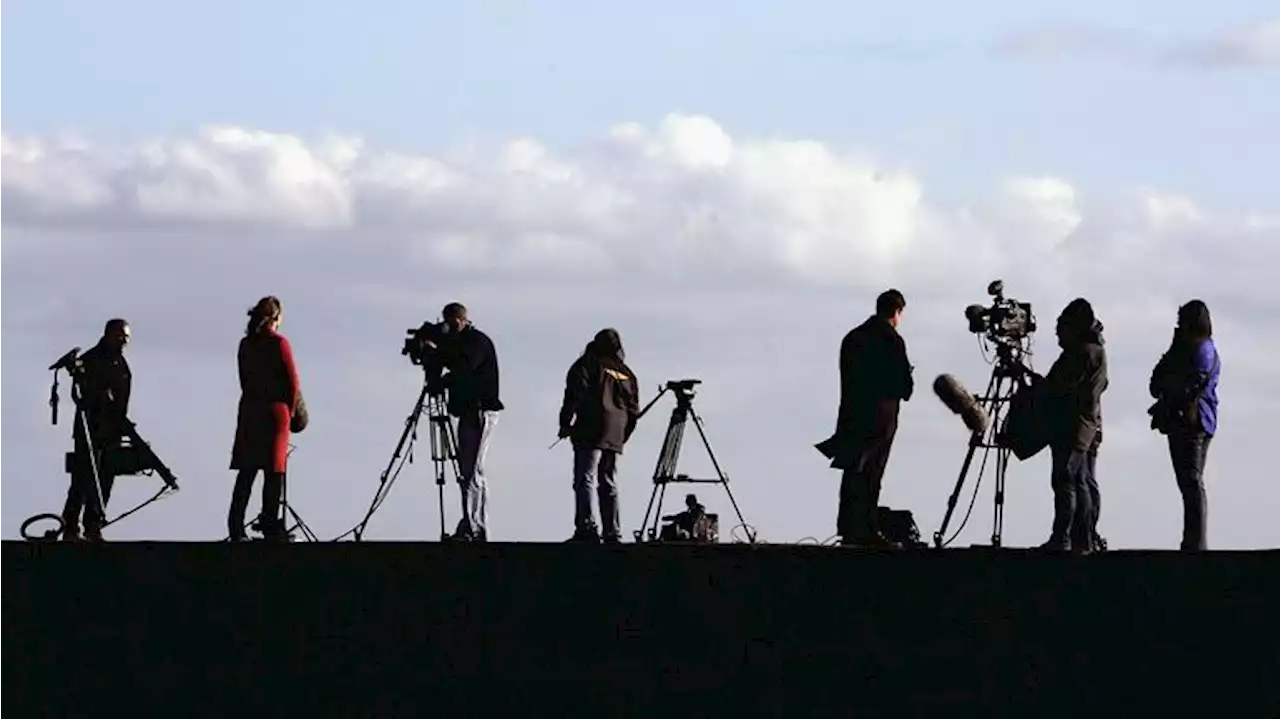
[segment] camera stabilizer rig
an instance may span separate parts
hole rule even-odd
[[[71,397],[75,406],[74,421],[76,435],[81,433],[89,450],[83,457],[75,451],[65,454],[64,468],[74,483],[76,471],[87,469],[95,489],[91,498],[104,518],[106,510],[101,478],[105,470],[113,476],[158,474],[164,485],[149,499],[103,523],[103,529],[178,491],[177,478],[139,434],[135,424],[127,418],[120,418],[121,436],[98,440],[92,431],[84,405],[81,383],[85,367],[79,355],[81,348],[75,347],[48,367],[53,373],[49,404],[52,424],[58,425],[59,385],[59,371],[66,370],[72,381]],[[56,541],[66,528],[63,516],[53,513],[41,513],[26,519],[20,527],[21,536],[30,541]],[[57,526],[38,535],[27,533],[31,525],[44,520],[54,521]]]
[[[445,517],[443,494],[447,475],[451,472],[456,482],[461,478],[457,447],[456,429],[448,412],[445,390],[435,383],[441,372],[441,361],[437,351],[445,330],[442,323],[426,323],[419,328],[406,330],[407,337],[400,353],[410,358],[411,363],[422,367],[424,372],[423,386],[412,410],[405,421],[405,426],[386,468],[380,476],[379,487],[364,518],[350,533],[355,541],[361,541],[368,524],[374,514],[384,501],[405,463],[413,461],[413,448],[422,416],[427,414],[431,456],[437,488],[441,542],[448,541],[449,537]]]
[[[671,414],[653,478],[654,486],[641,528],[633,533],[638,543],[659,541],[659,522],[662,517],[661,509],[667,485],[671,483],[701,483],[722,485],[748,538],[748,542],[754,544],[756,540],[755,530],[746,522],[729,487],[729,479],[720,466],[706,435],[701,417],[693,410],[694,387],[702,382],[698,378],[667,382],[659,394],[644,407],[639,416],[643,417],[669,390],[675,395],[676,405]],[[692,478],[685,474],[677,474],[677,466],[686,425],[688,418],[692,419],[717,475],[715,478]]]
[[[978,335],[985,348],[994,344],[995,360],[985,392],[974,399],[990,419],[985,430],[973,433],[954,488],[948,500],[946,513],[940,527],[933,536],[935,547],[941,548],[953,541],[968,521],[968,512],[955,535],[947,539],[946,532],[977,451],[982,449],[982,459],[974,492],[974,502],[991,452],[995,450],[995,468],[994,511],[991,547],[1001,547],[1007,471],[1012,451],[1002,437],[1009,404],[1015,394],[1027,384],[1030,373],[1025,361],[1031,354],[1030,340],[1037,327],[1031,304],[1005,298],[1002,281],[996,280],[989,284],[988,292],[993,298],[991,306],[971,305],[965,309],[970,331]]]

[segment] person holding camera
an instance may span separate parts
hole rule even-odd
[[[262,504],[258,525],[264,539],[271,541],[287,541],[286,527],[281,511],[292,421],[295,414],[299,412],[302,397],[299,378],[290,343],[279,331],[283,316],[282,304],[275,296],[261,298],[250,311],[244,337],[240,341],[237,354],[239,382],[241,390],[230,469],[237,471],[227,521],[231,541],[246,541],[245,514],[257,473],[263,472]]]
[[[435,396],[447,391],[447,409],[457,420],[457,445],[462,516],[452,541],[487,542],[488,508],[488,488],[485,461],[492,433],[504,408],[499,396],[499,367],[494,342],[468,320],[466,307],[456,302],[444,306],[438,350],[440,362],[430,362],[427,370],[429,391]]]
[[[815,446],[842,474],[837,525],[842,544],[883,548],[900,548],[900,544],[885,537],[879,528],[878,503],[883,478],[898,425],[900,404],[912,397],[914,385],[905,343],[898,331],[906,305],[903,293],[890,288],[877,297],[875,314],[847,334],[841,344],[839,364],[841,381],[840,403],[835,434]]]
[[[63,525],[62,540],[67,541],[87,540],[103,542],[102,529],[105,523],[105,509],[111,495],[115,477],[108,464],[101,461],[108,447],[119,442],[124,433],[131,390],[132,374],[123,353],[131,338],[131,327],[125,319],[116,318],[108,321],[99,342],[76,360],[75,381],[79,390],[79,404],[88,425],[88,435],[80,421],[74,425],[71,481],[62,515]],[[95,487],[93,470],[95,463],[98,470],[98,486]],[[80,530],[82,513],[84,533],[83,538]]]
[[[1107,357],[1102,334],[1103,326],[1097,319],[1090,303],[1085,298],[1076,298],[1065,307],[1056,321],[1056,333],[1062,352],[1043,378],[1031,375],[1045,404],[1044,409],[1052,461],[1051,480],[1054,496],[1054,518],[1050,538],[1040,548],[1047,550],[1089,554],[1103,548],[1096,529],[1101,503],[1096,474],[1096,462],[1102,439],[1101,397],[1109,385]]]
[[[1209,445],[1217,430],[1218,412],[1217,388],[1221,369],[1220,359],[1212,338],[1212,323],[1208,308],[1202,300],[1192,300],[1178,309],[1177,324],[1170,347],[1161,357],[1152,372],[1149,383],[1149,392],[1156,402],[1148,411],[1152,416],[1151,427],[1167,436],[1169,453],[1184,509],[1181,549],[1185,551],[1201,551],[1207,549],[1206,528],[1207,504],[1203,476]]]
[[[619,334],[615,329],[607,328],[599,331],[567,372],[562,404],[559,415],[559,438],[570,438],[574,449],[573,484],[575,499],[575,531],[570,541],[597,542],[601,540],[601,533],[595,519],[592,494],[597,494],[605,543],[618,543],[621,539],[617,478],[617,460],[637,423],[639,415],[639,389],[636,376],[626,364]]]

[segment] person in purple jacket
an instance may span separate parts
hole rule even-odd
[[[1181,549],[1185,551],[1207,550],[1206,533],[1207,501],[1203,478],[1209,444],[1218,431],[1218,388],[1221,364],[1212,336],[1212,325],[1209,310],[1203,301],[1195,298],[1178,309],[1178,324],[1171,344],[1152,371],[1148,390],[1156,402],[1149,411],[1152,416],[1151,426],[1167,436],[1170,456],[1184,508],[1184,516]]]

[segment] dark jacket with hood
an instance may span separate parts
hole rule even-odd
[[[569,369],[566,375],[564,395],[558,422],[562,430],[568,430],[573,446],[602,449],[620,453],[634,430],[639,414],[639,386],[635,375],[624,361],[624,354],[618,334],[612,330],[602,330]]]
[[[900,403],[911,398],[914,388],[912,369],[903,338],[886,319],[873,315],[846,335],[841,344],[839,364],[841,383],[840,402],[835,433],[816,447],[839,469],[852,468],[867,450],[881,444],[891,443],[896,433]]]
[[[1062,315],[1077,328],[1077,338],[1065,347],[1043,380],[1042,395],[1047,403],[1047,410],[1050,414],[1050,445],[1081,451],[1095,450],[1102,442],[1102,422],[1101,397],[1109,385],[1107,360],[1102,333],[1103,325],[1094,317],[1092,308],[1081,299],[1070,303]]]

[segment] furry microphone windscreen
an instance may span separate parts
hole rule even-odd
[[[968,391],[960,381],[950,374],[942,374],[937,377],[933,384],[933,390],[944,405],[954,413],[961,416],[964,423],[972,432],[981,433],[986,431],[989,419],[986,412],[973,394]]]

